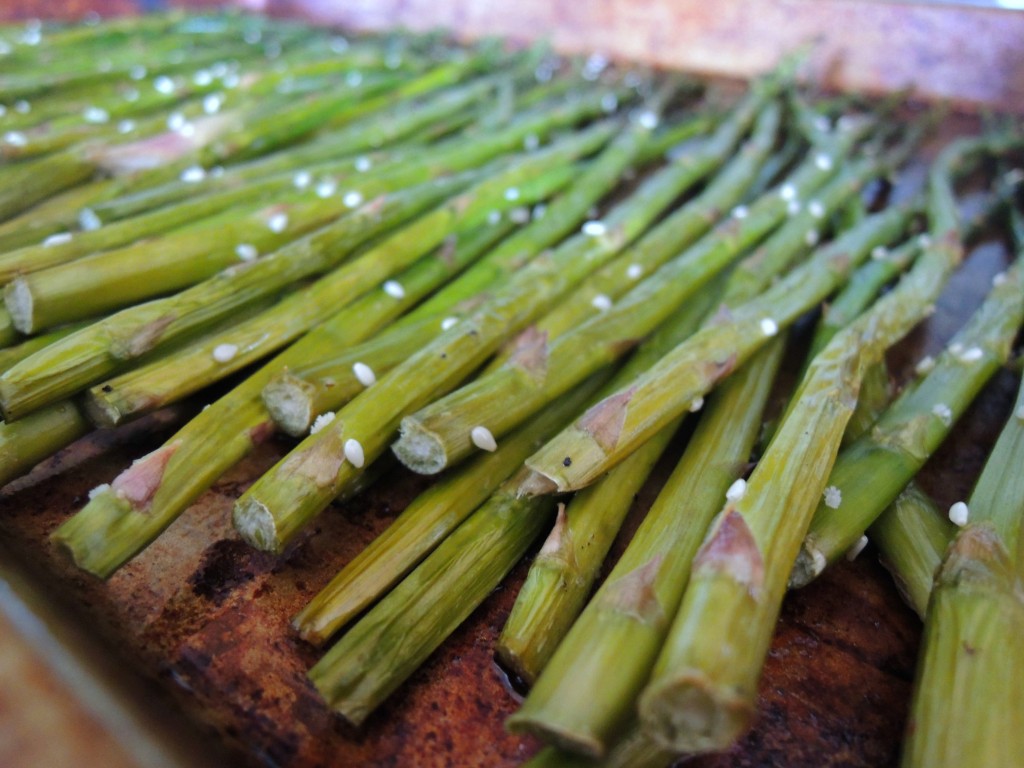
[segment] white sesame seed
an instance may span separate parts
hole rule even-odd
[[[254,245],[246,243],[241,243],[236,246],[235,253],[240,260],[245,261],[250,261],[254,260],[259,256],[258,251]]]
[[[958,356],[962,353],[964,348],[962,342],[952,342],[948,348],[950,353],[954,356]]]
[[[267,225],[270,230],[275,233],[282,233],[288,227],[288,216],[286,213],[280,212],[271,216],[267,221]]]
[[[226,363],[231,361],[236,355],[238,351],[237,345],[229,343],[218,344],[213,350],[212,355],[213,359],[219,363]]]
[[[22,99],[14,102],[14,109],[16,113],[23,114],[28,114],[31,110],[31,104],[26,100]]]
[[[823,494],[823,501],[826,507],[833,509],[838,509],[841,504],[842,498],[841,490],[838,487],[831,485],[826,487]]]
[[[873,260],[883,260],[887,258],[889,254],[889,250],[884,246],[879,245],[873,248],[870,255]]]
[[[206,114],[211,115],[219,112],[225,99],[219,94],[210,94],[205,97],[203,101],[203,110]]]
[[[534,220],[541,219],[545,215],[547,208],[546,204],[540,203],[533,207],[532,212],[532,216]]]
[[[232,72],[223,77],[222,83],[226,89],[233,89],[239,85],[240,79],[237,73]]]
[[[540,144],[540,139],[536,134],[530,133],[524,138],[523,145],[525,150],[530,151],[536,150]]]
[[[19,131],[9,131],[4,134],[4,142],[12,146],[19,147],[23,147],[28,144],[28,140],[25,134]]]
[[[333,421],[336,415],[335,412],[328,411],[317,416],[310,428],[310,434],[316,434]]]
[[[168,118],[166,124],[169,130],[176,131],[180,131],[188,121],[182,112],[173,112]]]
[[[528,208],[524,206],[520,206],[515,208],[508,212],[508,218],[512,223],[520,225],[528,223],[530,219],[530,212]]]
[[[213,81],[213,74],[209,70],[201,69],[196,72],[193,76],[193,81],[196,86],[201,87],[209,86]]]
[[[498,224],[501,220],[502,216],[500,211],[491,211],[487,217],[487,223],[493,226]]]
[[[478,425],[472,428],[470,434],[471,440],[477,448],[490,452],[494,452],[498,446],[492,433],[486,427]]]
[[[193,123],[186,121],[181,127],[178,131],[180,135],[187,138],[192,137],[195,133],[195,127]]]
[[[72,234],[69,232],[62,232],[60,233],[52,234],[43,240],[42,245],[45,247],[52,247],[72,241]]]
[[[993,277],[992,282],[992,287],[998,287],[1005,284],[1008,278],[1006,272],[999,272]]]
[[[833,160],[828,154],[820,153],[816,155],[814,160],[816,167],[823,171],[828,171],[832,169],[833,165]]]
[[[108,111],[99,107],[94,106],[90,106],[83,111],[83,118],[87,123],[98,124],[108,123],[110,116]]]
[[[197,183],[202,181],[206,175],[205,169],[201,166],[196,165],[185,169],[180,175],[180,181],[187,183]]]
[[[824,133],[829,131],[831,127],[829,119],[823,115],[819,115],[815,117],[813,125],[816,131]]]
[[[351,438],[346,440],[344,447],[344,454],[346,459],[356,468],[362,468],[365,462],[365,457],[363,448],[359,441]]]
[[[347,207],[354,208],[363,203],[363,197],[361,193],[357,191],[348,191],[343,198],[343,204]]]
[[[142,65],[134,65],[129,71],[129,76],[132,80],[139,81],[146,77],[147,73],[147,68]]]
[[[459,322],[457,317],[445,317],[441,322],[441,330],[448,330],[453,327]]]
[[[704,398],[699,396],[690,402],[689,408],[689,412],[694,413],[699,412],[703,408],[704,402]]]
[[[938,418],[947,427],[951,425],[952,421],[952,412],[948,405],[941,403],[936,403],[932,409],[932,414]]]
[[[800,213],[802,207],[800,202],[794,199],[787,202],[787,212],[789,216],[794,216]]]
[[[614,93],[610,92],[603,95],[601,99],[601,107],[604,112],[609,114],[616,111],[618,107],[618,101],[617,97]]]
[[[922,248],[928,248],[933,243],[931,238],[928,234],[924,233],[918,236],[917,241],[918,245]]]
[[[516,187],[511,187],[506,189],[504,193],[504,198],[508,201],[512,202],[518,200],[520,196],[520,191]]]
[[[591,301],[591,305],[596,309],[603,312],[610,310],[612,306],[612,301],[606,294],[597,294]]]
[[[102,222],[99,217],[92,209],[87,207],[80,212],[78,218],[80,228],[87,231],[97,230],[102,226]]]
[[[174,81],[169,77],[162,75],[156,78],[153,83],[155,90],[164,95],[170,95],[174,93],[175,87]]]
[[[352,371],[356,378],[363,386],[368,387],[376,382],[376,377],[374,371],[367,364],[360,362],[353,363]]]
[[[749,210],[746,206],[741,205],[734,207],[731,213],[732,218],[739,220],[745,219],[749,214]]]
[[[782,186],[779,191],[779,194],[782,199],[786,201],[790,201],[795,200],[797,196],[797,192],[796,188],[793,184],[787,183]]]
[[[805,235],[804,240],[807,245],[812,247],[818,244],[820,236],[817,230],[809,230]]]
[[[332,196],[337,190],[337,183],[332,179],[325,179],[317,184],[315,192],[318,197],[325,199]]]
[[[628,278],[635,280],[640,278],[644,272],[643,268],[640,264],[634,263],[628,266],[626,273]]]
[[[869,543],[868,537],[865,535],[861,535],[857,541],[849,549],[846,554],[846,559],[851,562],[857,558]]]
[[[103,483],[91,489],[88,493],[88,499],[91,500],[95,499],[98,496],[112,489],[109,483]]]
[[[396,299],[401,299],[405,297],[405,291],[403,287],[399,282],[392,280],[388,280],[383,285],[383,289],[386,294]]]
[[[771,318],[763,318],[760,322],[760,328],[763,334],[770,337],[775,336],[778,332],[778,324]]]
[[[357,87],[362,84],[363,78],[362,73],[356,70],[354,70],[347,73],[345,79],[346,85],[353,88]]]
[[[306,189],[312,182],[312,176],[310,172],[304,170],[296,173],[293,177],[293,185],[297,189]]]
[[[825,209],[822,203],[817,200],[813,200],[808,203],[807,209],[811,216],[817,219],[823,218],[825,214]]]
[[[368,171],[372,166],[372,162],[367,156],[359,156],[354,163],[354,167],[356,171],[362,173]]]
[[[600,53],[594,53],[589,56],[585,62],[581,75],[588,80],[594,80],[607,68],[609,61],[607,57]]]
[[[584,223],[581,229],[582,233],[591,237],[598,237],[606,233],[606,226],[603,221],[596,220],[592,220]]]
[[[926,355],[915,365],[915,372],[919,375],[925,375],[935,368],[935,360],[931,355]]]
[[[136,121],[129,119],[124,119],[118,123],[117,129],[120,134],[125,134],[130,133],[136,129]]]
[[[726,499],[730,502],[736,502],[741,500],[745,495],[747,488],[747,483],[743,478],[739,478],[731,484],[726,493]]]
[[[968,522],[969,514],[969,509],[966,503],[962,501],[958,501],[949,508],[948,516],[951,522],[960,527],[964,526]]]
[[[962,351],[957,357],[958,360],[963,363],[973,363],[981,360],[984,355],[983,350],[977,346],[972,346]]]
[[[638,115],[636,119],[640,126],[648,130],[653,130],[658,126],[659,122],[658,116],[653,112],[649,110],[643,110]]]

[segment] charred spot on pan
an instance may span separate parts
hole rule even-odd
[[[243,542],[232,540],[223,540],[215,543],[206,551],[201,565],[190,578],[189,582],[194,595],[212,601],[218,606],[239,586],[252,580],[254,574],[251,565],[252,550]]]

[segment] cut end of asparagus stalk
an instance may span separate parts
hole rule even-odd
[[[259,550],[275,553],[279,553],[281,549],[281,542],[273,515],[268,507],[260,501],[253,499],[241,499],[234,505],[233,518],[233,525],[243,540],[251,546]]]
[[[81,403],[88,419],[95,425],[102,428],[112,428],[120,424],[124,419],[124,414],[112,403],[104,397],[100,387],[96,387],[87,391],[81,399]]]
[[[34,331],[32,319],[33,315],[33,298],[27,282],[21,278],[16,278],[6,286],[4,294],[4,301],[11,318],[12,323],[19,332],[29,334]]]
[[[307,435],[317,415],[314,411],[315,386],[291,374],[285,373],[272,380],[264,389],[262,395],[264,403],[271,417],[281,430],[292,436],[298,437]]]
[[[107,488],[101,487],[91,495],[88,515],[80,513],[70,518],[52,534],[51,539],[58,549],[70,557],[77,567],[101,579],[107,579],[135,552],[133,547],[127,553],[125,547],[119,546],[116,538],[122,538],[127,542],[131,537],[130,533],[119,537],[115,534],[117,523],[135,517],[131,504]]]
[[[810,537],[803,544],[796,558],[789,580],[789,588],[794,589],[801,588],[809,584],[820,576],[827,566],[827,560],[824,554],[816,548]]]
[[[435,434],[427,429],[416,419],[407,417],[402,420],[400,428],[400,439],[392,445],[392,450],[404,466],[418,474],[433,475],[445,469],[448,463],[448,457],[442,440]]]
[[[747,730],[755,713],[755,708],[749,697],[716,687],[701,669],[692,669],[646,689],[638,704],[645,734],[660,746],[674,753],[708,752],[727,748]]]

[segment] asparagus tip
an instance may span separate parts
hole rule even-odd
[[[747,729],[755,713],[755,706],[747,697],[715,687],[702,670],[692,669],[647,688],[639,700],[639,712],[645,733],[660,746],[676,753],[708,752],[727,748]]]
[[[402,419],[399,438],[392,446],[392,450],[401,463],[409,469],[419,474],[432,475],[441,472],[447,465],[447,455],[442,441],[432,432],[424,428],[422,424],[415,419],[409,417]]]

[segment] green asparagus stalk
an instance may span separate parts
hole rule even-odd
[[[425,660],[431,652],[475,609],[511,569],[542,530],[555,503],[550,497],[520,497],[515,477],[503,486],[327,652],[310,671],[310,679],[329,705],[352,725],[358,725]]]
[[[789,572],[838,452],[840,441],[854,406],[862,374],[927,314],[962,253],[950,178],[951,166],[978,145],[956,144],[946,150],[933,169],[929,185],[929,212],[934,241],[894,290],[836,336],[814,360],[797,394],[801,405],[790,413],[740,494],[727,501],[696,556],[687,592],[638,707],[644,730],[661,745],[680,751],[700,751],[725,748],[748,726],[754,711],[756,686],[786,586]]]
[[[0,423],[0,487],[25,474],[39,463],[87,433],[91,429],[88,420],[75,403],[64,400],[36,411],[21,421],[14,423]]]
[[[14,345],[0,350],[0,373],[4,372],[15,364],[85,326],[85,322],[58,328],[46,333],[22,340]]]
[[[527,339],[531,365],[524,365],[516,354],[503,366],[403,420],[401,439],[392,447],[399,459],[408,467],[420,473],[435,473],[473,452],[472,431],[482,426],[496,438],[583,376],[622,353],[629,340],[643,337],[719,270],[786,217],[786,205],[775,192],[763,199],[767,205],[757,206],[756,215],[723,223],[692,249],[666,264],[602,313],[552,341]],[[820,225],[816,217],[809,213],[791,220],[777,238],[788,246],[766,248],[766,252],[777,252],[785,265],[793,248],[808,247],[805,237]],[[815,213],[824,214],[866,180],[869,172],[862,168],[849,178],[841,177],[821,193]],[[892,237],[905,226],[905,212],[895,209],[878,222],[885,237]],[[742,280],[746,271],[758,268],[760,257],[740,267],[736,280]],[[676,245],[662,236],[659,227],[650,234],[669,247]]]
[[[1024,673],[1024,663],[1012,644],[1024,629],[1024,569],[1021,546],[1024,517],[1024,484],[1018,471],[1024,454],[1024,390],[1022,386],[1011,417],[1001,433],[970,499],[967,524],[954,540],[937,575],[928,611],[902,766],[948,766],[976,760],[983,764],[1019,764],[1024,758],[1024,711],[1019,700],[1018,683]]]
[[[78,224],[79,212],[84,208],[108,196],[115,196],[119,189],[118,181],[111,179],[102,179],[80,185],[51,197],[28,209],[21,214],[0,223],[0,264],[7,252],[40,243],[50,236],[70,231]]]
[[[0,188],[0,221],[8,219],[53,195],[76,185],[90,178],[94,172],[94,164],[73,153],[65,152],[27,161],[5,168],[3,182]],[[9,134],[6,139],[9,143],[13,138]]]
[[[871,541],[879,548],[883,564],[893,575],[897,587],[906,601],[923,620],[925,617],[935,577],[948,547],[956,532],[956,526],[938,511],[934,502],[912,482],[899,495],[896,499],[869,529]]]
[[[321,644],[384,594],[439,545],[505,481],[519,468],[533,446],[571,417],[600,384],[604,377],[598,376],[577,390],[556,402],[504,442],[499,450],[481,457],[456,474],[433,486],[413,501],[385,531],[358,555],[295,617],[293,624],[306,641]]]
[[[819,506],[793,570],[792,586],[806,585],[853,546],[869,526],[896,497],[942,441],[985,383],[1007,361],[1015,337],[1024,319],[1024,277],[1019,261],[1004,273],[990,295],[921,380],[905,391],[877,421],[872,430],[844,449],[829,478],[829,485],[838,490],[842,503]],[[867,477],[871,478],[871,492],[862,487]]]
[[[342,489],[384,450],[401,417],[455,386],[491,354],[505,338],[521,329],[568,290],[638,237],[658,213],[699,178],[685,165],[671,165],[648,180],[637,192],[610,212],[597,233],[590,228],[544,258],[530,262],[477,311],[448,330],[337,412],[335,421],[307,439],[251,487],[235,504],[235,526],[246,540],[259,547],[275,550],[284,545],[304,524],[323,509]],[[633,130],[641,141],[650,129],[638,123]]]
[[[434,182],[402,193],[373,200],[343,218],[292,243],[270,255],[228,270],[179,294],[123,310],[60,341],[15,366],[0,377],[0,403],[6,419],[13,420],[37,407],[58,400],[116,371],[120,365],[223,318],[239,308],[264,297],[304,277],[328,270],[365,240],[433,204],[470,181],[463,177],[444,182]],[[351,299],[405,265],[400,252],[397,262],[375,261],[358,257],[347,264]],[[451,204],[439,210],[456,212]]]
[[[606,555],[635,497],[678,426],[675,422],[653,438],[600,482],[580,493],[557,516],[555,527],[532,565],[498,641],[496,654],[500,661],[522,681],[532,684],[585,605]],[[694,331],[720,294],[720,287],[713,287],[699,295],[659,329],[620,370],[609,386],[629,380]]]
[[[270,354],[335,313],[351,277],[344,266],[312,284],[290,295],[273,307],[225,331],[219,331],[174,353],[92,388],[88,394],[86,402],[91,419],[102,425],[113,425],[134,414],[177,400]],[[389,316],[397,316],[445,279],[456,274],[478,257],[508,228],[489,224],[462,243],[458,231],[451,233],[439,252],[426,257],[395,277],[390,286],[401,286],[400,296],[393,296],[382,290],[390,305]],[[532,203],[547,196],[570,181],[576,172],[570,167],[557,165],[519,187],[519,202]],[[372,249],[384,259],[389,251],[429,248],[434,239],[423,227],[413,225],[389,237]],[[368,305],[380,300],[375,297],[344,310],[345,318],[332,318],[332,323],[364,322],[367,314],[374,311]],[[386,370],[369,360],[369,370],[380,373]]]

